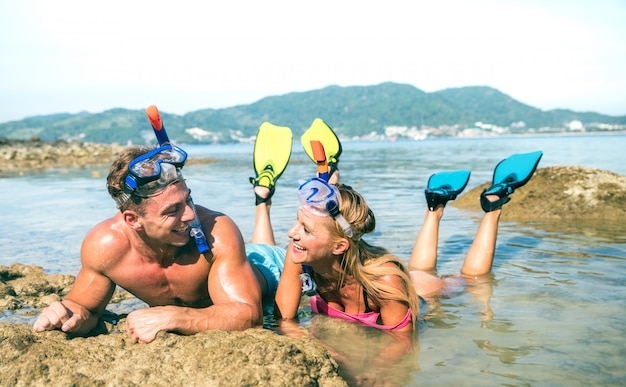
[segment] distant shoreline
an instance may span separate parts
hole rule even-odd
[[[0,138],[0,177],[19,176],[31,171],[39,171],[62,167],[78,167],[88,165],[109,164],[123,151],[124,147],[118,144],[104,144],[74,141],[68,142],[60,140],[52,142],[43,141],[36,138],[31,140],[9,140],[5,138]]]
[[[409,142],[434,141],[457,140],[480,140],[503,139],[528,138],[537,137],[566,137],[603,136],[626,135],[626,130],[624,131],[598,132],[566,132],[544,133],[509,134],[504,135],[482,136],[436,136],[419,139],[412,139],[404,136],[392,137],[381,136],[363,137],[345,137],[339,136],[342,142],[366,142],[370,141]]]
[[[0,177],[22,176],[30,172],[38,172],[56,168],[65,168],[104,165],[109,166],[127,147],[116,143],[112,144],[74,141],[67,142],[63,140],[51,141],[44,141],[39,139],[23,140],[0,138]],[[187,163],[205,163],[214,162],[214,159],[193,159]]]
[[[566,137],[589,136],[603,136],[618,135],[622,135],[626,134],[626,130],[621,131],[613,131],[609,132],[607,131],[599,132],[601,131],[587,132],[566,132],[544,133],[533,133],[495,136],[492,138],[505,138],[528,137],[544,137],[548,136],[561,137]],[[486,137],[475,137],[478,138],[488,138]]]

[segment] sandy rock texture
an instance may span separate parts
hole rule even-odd
[[[0,323],[0,385],[25,386],[38,385],[101,386],[122,385],[128,386],[139,385],[164,386],[176,385],[201,386],[249,386],[256,385],[279,386],[346,386],[345,382],[337,375],[337,366],[322,346],[309,339],[291,339],[264,329],[253,329],[242,332],[210,331],[191,336],[182,336],[169,333],[160,333],[155,341],[149,344],[131,344],[125,333],[121,332],[68,340],[63,332],[53,331],[36,334],[29,325]]]
[[[345,386],[345,382],[339,375],[338,366],[323,346],[311,339],[295,339],[280,335],[268,329],[253,329],[242,332],[210,331],[191,336],[161,332],[151,344],[131,344],[125,331],[125,316],[107,312],[92,337],[72,338],[59,331],[35,333],[30,325],[19,323],[0,323],[0,385],[30,386],[35,385],[73,385],[77,386],[110,385],[172,385],[209,386],[213,385],[330,386]],[[41,267],[18,264],[7,266],[0,266],[0,310],[33,316],[42,308],[54,301],[61,300],[69,291],[74,281],[74,275],[46,275]],[[111,305],[133,297],[125,291],[117,291]]]
[[[576,166],[553,166],[544,168],[538,168],[529,182],[515,191],[511,196],[511,201],[503,207],[501,220],[506,221],[539,222],[554,222],[570,220],[583,220],[591,224],[599,222],[614,223],[623,223],[626,218],[626,176],[607,171]],[[481,211],[479,200],[481,192],[489,186],[489,182],[472,189],[448,205],[475,211]]]

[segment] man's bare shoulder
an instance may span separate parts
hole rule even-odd
[[[239,231],[238,227],[235,223],[229,216],[222,212],[210,209],[200,206],[196,206],[196,209],[201,220],[204,229],[212,230],[216,228],[223,229],[227,229]]]
[[[205,232],[211,238],[212,251],[214,258],[226,256],[237,256],[245,258],[245,244],[240,230],[233,220],[225,213],[205,208],[206,207],[196,206]]]
[[[124,230],[125,226],[122,216],[119,213],[114,216],[103,221],[94,226],[88,233],[83,241],[81,249],[81,259],[84,266],[89,266],[95,270],[100,271],[114,264],[126,254],[131,248],[130,242]]]
[[[200,217],[204,220],[204,218],[209,218],[214,219],[220,217],[228,217],[225,213],[199,205],[195,205],[196,210]]]

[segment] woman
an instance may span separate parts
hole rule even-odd
[[[318,178],[309,179],[298,188],[300,203],[296,222],[288,232],[290,240],[275,299],[275,315],[278,320],[295,319],[303,292],[309,292],[312,311],[386,330],[401,332],[412,332],[421,306],[426,306],[423,297],[434,295],[445,287],[448,280],[439,278],[432,274],[436,267],[439,224],[447,201],[455,199],[466,185],[469,172],[459,190],[448,190],[435,187],[426,191],[428,206],[424,223],[418,235],[407,267],[400,259],[383,248],[369,244],[362,237],[375,230],[375,216],[362,196],[351,187],[339,183],[339,171],[335,169],[327,182]],[[485,213],[461,269],[461,277],[474,278],[489,273],[493,263],[501,206],[510,200],[509,195],[529,180],[540,158],[540,152],[535,152],[535,161],[531,168],[526,166],[525,179],[500,179],[496,168],[493,185],[481,195],[481,205]],[[275,244],[270,218],[271,197],[275,189],[275,179],[265,179],[269,184],[262,185],[252,178],[257,203],[255,228],[252,243]],[[514,155],[511,160],[519,161]]]

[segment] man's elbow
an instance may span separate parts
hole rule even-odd
[[[246,328],[262,328],[264,322],[263,309],[261,305],[249,305],[249,323],[250,325]]]

